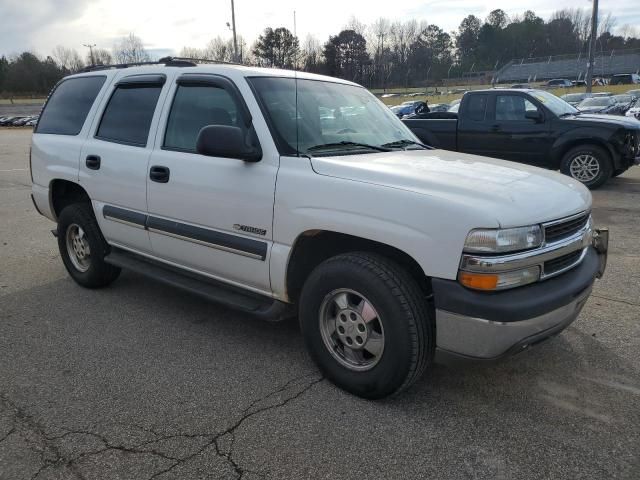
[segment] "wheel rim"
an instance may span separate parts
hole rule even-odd
[[[600,174],[600,165],[598,159],[592,155],[588,154],[580,154],[573,158],[570,164],[570,172],[572,177],[582,182],[588,182],[593,180]]]
[[[329,293],[322,302],[319,315],[320,329],[325,346],[334,358],[343,366],[351,370],[358,371],[368,370],[374,367],[380,360],[384,351],[385,339],[382,320],[373,306],[362,294],[348,289],[338,289]]]
[[[65,236],[67,251],[70,259],[74,267],[81,272],[86,272],[90,266],[90,247],[83,229],[78,224],[72,224],[68,226]]]

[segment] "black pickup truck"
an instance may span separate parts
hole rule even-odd
[[[603,185],[610,177],[619,175],[635,164],[640,163],[640,121],[633,118],[583,113],[549,92],[539,90],[503,89],[488,89],[468,92],[464,95],[457,114],[416,114],[402,119],[405,123],[423,143],[439,148],[510,160],[550,169],[559,170],[593,189]]]

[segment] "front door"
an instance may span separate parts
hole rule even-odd
[[[550,163],[549,153],[551,146],[550,123],[544,120],[544,114],[541,107],[535,105],[523,95],[507,93],[495,96],[495,117],[491,124],[488,138],[492,152],[487,155],[542,167]],[[541,120],[536,120],[526,117],[527,113],[537,112]]]
[[[256,138],[252,126],[246,127],[242,114],[248,110],[237,89],[228,79],[213,75],[184,74],[176,82],[169,94],[173,99],[163,113],[154,151],[151,157],[147,182],[148,206],[148,228],[154,255],[162,260],[232,284],[241,285],[262,293],[270,293],[269,268],[269,254],[272,241],[272,221],[276,176],[279,159],[278,155],[264,153],[261,161],[251,163],[236,159],[200,155],[196,151],[196,140],[201,129],[208,125],[227,125],[241,128],[248,138]]]

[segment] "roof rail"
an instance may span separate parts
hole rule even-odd
[[[177,67],[188,67],[197,66],[198,63],[211,63],[235,65],[242,65],[237,63],[231,62],[208,59],[199,59],[183,57],[175,57],[167,56],[155,61],[135,62],[118,64],[96,65],[87,66],[79,71],[79,73],[113,69],[119,69],[137,66],[152,65],[161,65]]]

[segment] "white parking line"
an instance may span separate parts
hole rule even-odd
[[[23,169],[14,169],[0,170],[0,172],[4,172],[21,171],[26,171],[29,169],[25,168],[21,168]]]

